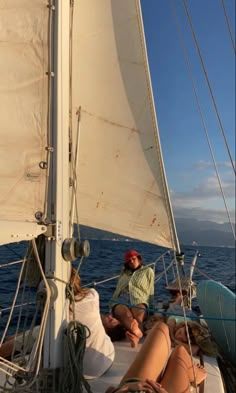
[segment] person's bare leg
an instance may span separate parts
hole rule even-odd
[[[169,359],[166,369],[162,378],[160,382],[165,389],[170,393],[186,393],[190,392],[190,385],[194,380],[194,375],[193,371],[191,358],[189,354],[184,347],[180,345],[173,351]],[[195,368],[196,380],[197,384],[201,383],[206,377],[206,373],[205,369],[200,368],[199,369],[195,363]]]
[[[136,356],[133,362],[128,370],[121,380],[124,381],[130,378],[138,378],[144,380],[148,379],[156,381],[163,369],[165,365],[169,355],[171,345],[170,341],[169,332],[169,328],[165,323],[161,322],[154,326],[148,335],[139,352]]]
[[[138,304],[135,308],[133,307],[130,309],[133,316],[138,322],[139,323],[139,327],[142,329],[143,322],[146,316],[146,309],[145,304]]]
[[[1,345],[0,350],[0,357],[6,358],[10,356],[11,355],[13,351],[14,342],[14,338],[14,337],[7,340]]]
[[[132,313],[128,307],[124,305],[119,304],[117,305],[116,305],[114,310],[113,312],[114,316],[129,332],[133,334],[139,338],[141,338],[143,334],[139,327],[138,323],[135,318],[134,318]]]
[[[131,347],[137,347],[139,340],[142,337],[143,333],[143,321],[146,315],[146,308],[144,304],[140,304],[136,306],[138,307],[133,308],[135,307],[130,308],[130,310],[133,316],[134,320],[132,324],[132,330],[133,332],[131,332],[127,330],[126,335],[126,337],[130,340],[131,344]],[[137,327],[139,328],[142,333],[142,336],[139,331],[137,336]],[[136,332],[136,334],[132,333],[134,332],[134,328]],[[139,307],[141,308],[136,308]],[[137,320],[137,324],[136,322]]]

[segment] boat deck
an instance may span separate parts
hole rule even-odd
[[[98,379],[91,380],[89,381],[91,388],[94,393],[105,393],[106,389],[110,386],[117,386],[126,371],[134,358],[135,354],[139,351],[139,347],[135,349],[131,348],[128,341],[115,342],[115,360],[112,366],[103,376]],[[205,380],[204,393],[223,393],[225,392],[220,371],[217,362],[216,358],[206,357],[204,355],[204,361],[205,367],[207,371],[207,379]],[[196,363],[200,360],[196,358]]]

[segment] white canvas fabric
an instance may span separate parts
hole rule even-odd
[[[77,173],[79,223],[167,247],[178,248],[164,169],[149,73],[140,7],[139,1],[129,0],[112,1],[108,0],[83,0],[75,2],[73,25],[73,49],[72,98],[73,140],[76,141],[77,123],[76,111],[81,107],[81,114],[79,138],[79,151]]]
[[[48,69],[48,15],[47,0],[0,0],[0,117],[1,121],[0,136],[0,220],[15,221],[24,221],[31,222],[36,221],[35,213],[44,210],[46,171],[39,168],[39,162],[46,160],[47,132],[48,82],[46,73]]]

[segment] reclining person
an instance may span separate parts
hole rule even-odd
[[[206,377],[206,372],[203,367],[193,362],[189,354],[184,347],[180,345],[176,347],[170,355],[171,344],[168,327],[165,323],[161,322],[155,325],[146,339],[130,367],[122,379],[118,387],[109,387],[105,393],[116,393],[133,392],[152,393],[156,392],[163,393],[190,393],[191,385],[195,386],[200,384]]]

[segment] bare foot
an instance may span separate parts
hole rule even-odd
[[[136,348],[139,342],[140,338],[139,338],[134,334],[128,331],[127,330],[125,334],[127,338],[131,343],[131,347],[133,348]]]
[[[194,368],[196,379],[196,384],[197,386],[206,378],[207,374],[205,369],[202,365],[194,363],[196,364],[194,364]],[[193,386],[195,386],[195,382],[194,380],[191,382]]]
[[[134,320],[131,322],[130,329],[129,329],[131,333],[132,333],[139,338],[140,338],[144,335],[143,334],[136,319],[132,319]]]

